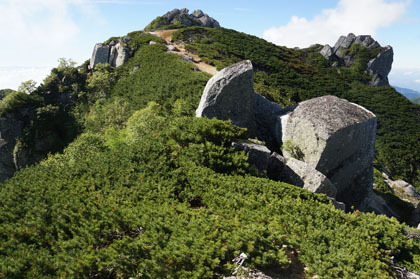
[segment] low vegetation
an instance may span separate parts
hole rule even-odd
[[[33,118],[27,131],[47,131],[59,123],[66,133],[60,146],[66,146],[63,152],[49,155],[46,160],[20,171],[0,186],[0,278],[221,278],[234,272],[233,259],[243,252],[248,255],[245,267],[286,273],[297,266],[290,255],[294,254],[307,277],[316,275],[320,278],[391,278],[395,277],[394,264],[403,265],[420,273],[420,239],[406,237],[407,226],[394,219],[355,211],[348,213],[336,210],[325,195],[314,194],[294,186],[257,177],[255,170],[247,162],[246,154],[233,152],[231,145],[232,140],[245,140],[245,131],[224,121],[192,117],[209,75],[194,71],[194,67],[174,54],[167,54],[163,45],[148,45],[152,35],[134,31],[130,36],[134,56],[121,67],[114,69],[106,65],[99,65],[94,72],[87,71],[87,62],[79,67],[63,61],[31,95],[8,97],[6,112],[30,104],[35,97],[38,118]],[[210,29],[192,27],[178,31],[177,38],[190,43],[187,47],[220,68],[243,59],[251,59],[257,69],[255,84],[258,92],[285,105],[320,95],[333,94],[364,105],[375,112],[379,119],[377,159],[396,175],[415,182],[419,180],[413,169],[420,161],[413,144],[419,134],[418,107],[404,100],[390,87],[370,88],[329,67],[315,49],[295,50],[275,46],[255,37],[222,28]]]
[[[194,27],[181,30],[174,34],[174,40],[179,40],[187,43],[186,48],[198,54],[204,60],[215,65],[220,69],[244,59],[250,59],[256,70],[254,79],[256,91],[274,101],[286,106],[315,97],[327,95],[334,95],[362,105],[376,114],[378,122],[376,153],[376,164],[379,169],[382,162],[388,171],[396,178],[401,178],[415,185],[420,190],[420,150],[417,145],[420,140],[420,108],[410,102],[389,86],[376,88],[365,85],[367,77],[363,70],[363,65],[368,61],[369,57],[375,57],[380,48],[370,51],[363,47],[355,45],[348,50],[351,54],[357,57],[356,62],[349,68],[341,66],[339,71],[329,66],[326,60],[318,52],[320,48],[319,44],[307,49],[295,50],[276,46],[261,39],[232,30],[222,28],[210,29]]]

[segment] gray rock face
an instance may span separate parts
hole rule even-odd
[[[295,110],[291,113],[282,129],[284,142],[290,142],[292,150],[283,150],[284,157],[288,159],[298,154],[303,161],[328,177],[337,189],[337,200],[342,201],[349,205],[359,205],[372,189],[373,181],[373,162],[376,131],[376,118],[373,113],[357,105],[333,96],[324,96],[300,103]]]
[[[108,45],[104,45],[100,43],[99,43],[95,45],[90,62],[90,68],[93,69],[96,64],[101,63],[105,64],[108,63],[109,60],[110,48]]]
[[[286,182],[298,186],[315,193],[323,193],[334,199],[337,192],[336,188],[327,177],[306,163],[293,158],[286,159],[277,153],[273,153],[270,157],[267,172],[268,177],[274,180]]]
[[[380,214],[385,215],[389,217],[394,217],[398,219],[400,218],[400,216],[390,208],[384,199],[378,195],[377,195],[372,191],[370,191],[363,202],[358,206],[359,209],[365,212],[373,212],[377,214]]]
[[[326,45],[321,49],[320,54],[325,57],[328,61],[332,61],[333,59],[334,51],[332,47],[327,44],[328,45]]]
[[[276,116],[282,113],[283,109],[279,104],[270,101],[263,96],[257,93],[254,93],[254,113],[256,122],[257,130],[257,137],[266,142],[267,146],[274,151],[278,145],[279,146],[275,137],[275,133],[277,118]]]
[[[122,65],[128,60],[130,51],[130,48],[126,47],[125,47],[120,43],[117,44],[111,48],[111,54],[115,52],[114,56],[111,56],[110,54],[110,59],[109,61],[110,65],[114,67],[118,67]]]
[[[369,61],[367,67],[369,74],[373,76],[372,80],[370,84],[373,86],[378,86],[389,85],[388,79],[388,75],[391,70],[392,65],[393,61],[393,50],[391,46],[386,46],[383,51],[378,54],[377,57]]]
[[[276,153],[272,153],[266,146],[259,144],[242,142],[238,143],[234,142],[232,145],[236,151],[245,151],[248,155],[248,162],[256,167],[261,174],[265,175],[274,180],[286,182],[298,186],[315,193],[323,193],[328,195],[329,197],[334,198],[337,191],[335,187],[326,176],[319,172],[314,168],[303,162],[292,158],[287,159]]]
[[[351,33],[346,36],[341,36],[332,49],[329,45],[325,45],[320,51],[320,54],[324,56],[333,66],[337,67],[340,63],[347,67],[351,67],[357,58],[350,54],[350,47],[354,44],[359,44],[365,47],[369,50],[375,49],[381,47],[379,43],[373,39],[370,35],[362,35],[356,36]],[[393,61],[393,52],[392,47],[386,46],[376,57],[370,60],[366,66],[366,71],[373,77],[369,84],[370,86],[380,86],[389,85],[388,79],[387,77],[391,69]]]
[[[5,116],[7,117],[0,117],[0,183],[6,179],[11,177],[16,170],[14,165],[13,156],[13,151],[16,144],[16,138],[20,136],[22,133],[24,125],[23,121],[19,120],[14,116],[10,115]]]
[[[233,142],[232,145],[234,147],[235,151],[244,151],[249,154],[248,155],[248,159],[249,163],[253,165],[262,173],[267,170],[271,152],[266,146],[258,144],[241,142],[239,143]]]
[[[336,52],[340,47],[346,49],[348,49],[351,45],[356,39],[356,37],[353,33],[349,33],[347,37],[345,36],[340,36],[340,37],[334,46],[334,52]]]
[[[195,17],[195,18],[199,18],[203,16],[204,16],[204,14],[202,10],[195,10],[191,15]]]
[[[90,60],[90,69],[94,69],[94,68],[98,63],[109,64],[114,67],[118,67],[124,64],[128,60],[130,52],[130,48],[125,46],[120,42],[112,41],[107,45],[99,43],[95,45],[92,56]],[[131,40],[129,37],[124,37],[123,42],[127,42]]]
[[[251,61],[247,60],[235,64],[222,70],[215,75],[208,81],[196,112],[196,117],[218,118],[216,119],[226,120],[230,119],[234,125],[248,129],[248,135],[253,138],[256,134],[256,127],[254,115],[254,101],[253,78],[253,70]]]
[[[204,13],[202,10],[195,10],[193,13],[189,14],[189,10],[185,8],[181,9],[175,9],[166,13],[162,17],[165,21],[165,25],[175,24],[175,22],[180,21],[183,25],[188,26],[192,26],[197,25],[205,27],[215,28],[216,27],[220,27],[218,21]]]

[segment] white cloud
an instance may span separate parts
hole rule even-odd
[[[45,77],[50,73],[50,69],[46,67],[0,67],[0,89],[10,88],[16,90],[21,83],[21,82],[29,80],[35,80],[38,84],[42,82]]]
[[[413,82],[418,83],[420,84],[420,79],[418,79]]]
[[[411,71],[409,72],[404,72],[403,75],[408,76],[414,75],[413,74],[413,72]]]
[[[19,44],[25,43],[29,45],[36,44],[42,44],[48,41],[51,48],[60,46],[73,38],[78,32],[78,28],[69,15],[68,4],[65,0],[33,0],[29,1],[19,0],[8,0],[4,2],[0,2],[0,26],[3,26],[0,30],[0,37],[7,38],[12,42],[19,42]]]
[[[346,35],[351,32],[357,35],[362,34],[369,34],[374,36],[377,29],[388,26],[402,19],[408,5],[410,4],[411,0],[400,1],[374,0],[339,0],[336,8],[332,9],[323,10],[321,14],[316,15],[311,21],[303,17],[293,16],[286,25],[278,27],[273,27],[264,31],[263,37],[267,40],[280,45],[284,45],[290,47],[307,47],[313,43],[334,44],[340,35]]]
[[[23,81],[30,79],[40,81],[51,68],[57,65],[57,61],[58,57],[74,58],[79,50],[77,37],[80,33],[81,29],[78,25],[77,21],[82,16],[89,18],[92,23],[95,21],[96,9],[95,5],[87,3],[82,0],[0,0],[0,37],[4,40],[0,47],[1,58],[0,63],[0,88],[10,87],[15,88]]]

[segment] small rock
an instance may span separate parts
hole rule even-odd
[[[173,45],[167,45],[167,49],[168,51],[172,51],[175,52],[179,50]]]
[[[237,143],[233,141],[232,146],[234,147],[235,151],[244,151],[249,154],[248,155],[248,162],[253,165],[262,173],[267,170],[268,164],[270,158],[271,152],[266,146],[258,144],[242,142]]]
[[[292,158],[286,159],[277,153],[273,153],[270,157],[267,169],[267,173],[268,177],[274,180],[286,182],[305,189],[315,193],[323,193],[328,195],[330,197],[334,199],[337,191],[335,187],[326,176],[321,173],[314,168],[303,162]]]
[[[149,44],[149,45],[153,45],[158,44],[154,41],[150,41]]]

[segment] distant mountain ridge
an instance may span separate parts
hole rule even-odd
[[[408,99],[411,100],[417,98],[417,100],[420,96],[420,92],[411,89],[398,87],[397,86],[393,86],[397,92],[398,92],[403,95]]]

